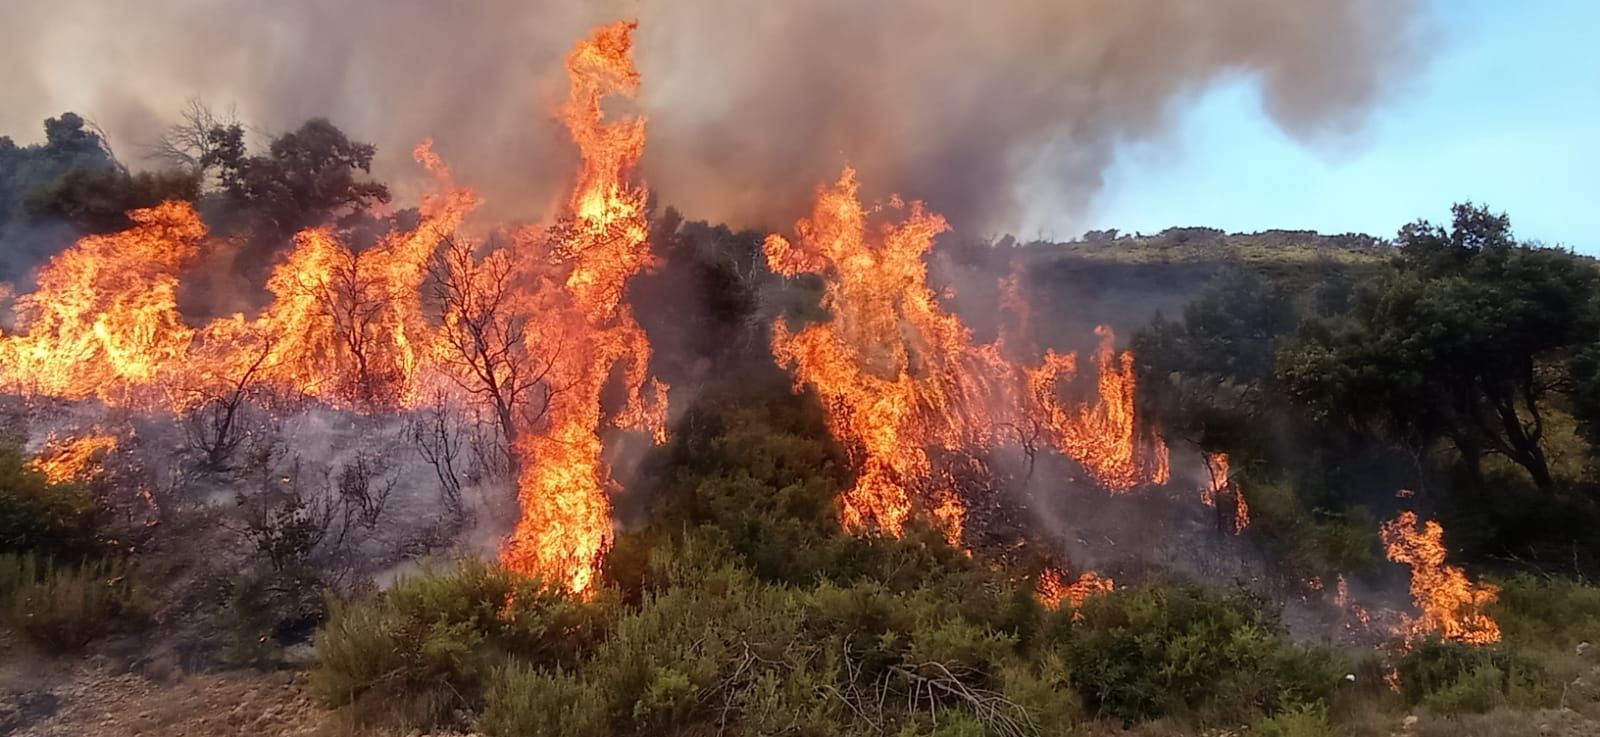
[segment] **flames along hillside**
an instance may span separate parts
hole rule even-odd
[[[568,54],[569,96],[557,113],[582,159],[570,191],[546,223],[501,229],[481,242],[463,235],[463,224],[480,202],[424,141],[413,156],[435,181],[415,223],[359,248],[330,226],[300,231],[265,283],[272,300],[255,315],[234,314],[196,326],[179,312],[178,294],[215,238],[193,206],[176,201],[130,212],[132,228],[80,240],[39,270],[36,290],[15,299],[15,328],[0,337],[0,386],[33,402],[56,401],[146,419],[197,418],[215,456],[236,448],[231,421],[241,404],[257,404],[280,421],[311,405],[366,418],[419,415],[448,406],[469,414],[489,451],[482,467],[514,490],[516,518],[494,544],[505,569],[545,580],[578,602],[609,601],[608,558],[620,544],[613,504],[628,479],[614,467],[620,438],[669,444],[669,395],[676,415],[690,400],[652,373],[653,350],[630,291],[658,265],[651,196],[637,170],[647,142],[643,117],[616,113],[643,83],[633,59],[634,22],[599,27]],[[1107,498],[1132,505],[1176,505],[1216,520],[1216,538],[1242,550],[1257,523],[1250,467],[1213,445],[1157,427],[1141,403],[1138,358],[1109,325],[1085,325],[1096,346],[1081,355],[1041,346],[1031,326],[1038,319],[1021,271],[996,279],[998,336],[985,342],[936,288],[929,259],[949,224],[918,201],[863,202],[856,172],[847,168],[837,181],[817,187],[813,210],[789,231],[767,234],[759,251],[774,278],[818,280],[824,317],[802,325],[780,318],[760,325],[761,345],[798,395],[818,401],[827,433],[844,451],[849,479],[830,511],[843,531],[870,545],[916,547],[916,527],[932,526],[964,561],[1073,627],[1096,627],[1095,599],[1122,601],[1139,584],[1060,559],[1049,529],[1028,538],[1030,571],[1014,576],[974,544],[970,475],[991,475],[1006,451],[1045,449]],[[1416,615],[1372,616],[1379,605],[1354,600],[1342,570],[1330,592],[1318,576],[1294,583],[1371,640],[1391,641],[1398,658],[1435,639],[1484,648],[1502,640],[1502,628],[1489,613],[1500,591],[1447,562],[1443,527],[1408,510],[1376,531],[1389,561],[1406,565]],[[961,702],[1003,725],[1024,723],[959,669],[937,673],[930,662],[884,669],[880,683],[914,682],[909,703],[935,712]],[[137,439],[101,430],[45,442],[29,467],[53,484],[90,484],[95,463]],[[494,618],[513,621],[516,607],[538,601],[522,582],[493,597]],[[778,657],[746,643],[745,665],[767,669]],[[743,687],[741,669],[714,688]],[[219,474],[226,464],[210,457],[202,470]]]
[[[503,248],[479,253],[454,235],[477,201],[424,142],[414,155],[436,180],[416,229],[389,234],[375,247],[354,251],[327,228],[305,231],[267,281],[273,302],[255,318],[236,315],[196,327],[186,325],[177,308],[178,285],[208,236],[196,212],[179,202],[133,213],[132,230],[84,240],[43,267],[37,290],[18,299],[19,330],[0,341],[5,384],[25,393],[179,413],[212,402],[247,383],[362,412],[413,409],[443,394],[491,405],[517,474],[522,519],[501,553],[512,568],[558,576],[576,590],[588,588],[612,536],[601,428],[607,424],[665,438],[666,386],[647,377],[651,349],[625,298],[628,281],[651,263],[645,191],[634,172],[646,141],[643,119],[607,120],[601,108],[608,95],[632,96],[641,82],[631,59],[631,23],[602,28],[567,56],[571,94],[560,114],[584,160],[563,215],[546,227],[518,229]],[[905,222],[869,233],[869,210],[857,201],[853,171],[820,192],[815,215],[799,224],[797,241],[769,237],[766,254],[779,274],[826,273],[831,321],[794,332],[777,325],[772,350],[801,387],[814,386],[825,398],[833,431],[855,449],[860,478],[839,509],[846,528],[898,536],[918,506],[959,545],[965,509],[957,489],[927,455],[934,448],[976,455],[1037,428],[1102,484],[1117,491],[1168,480],[1167,447],[1157,435],[1134,422],[1132,356],[1116,350],[1110,328],[1099,329],[1097,396],[1079,407],[1062,400],[1062,385],[1077,375],[1077,357],[1046,351],[1029,365],[1011,359],[1004,345],[975,343],[962,321],[939,305],[928,283],[924,258],[945,222],[914,203]],[[601,396],[614,375],[620,377],[625,395],[608,413]],[[426,309],[429,300],[433,288],[443,288],[443,308]],[[430,281],[442,251],[448,273]]]
[[[179,413],[228,401],[247,386],[372,414],[418,407],[442,394],[460,402],[485,403],[512,455],[523,516],[502,550],[508,566],[556,578],[581,591],[588,586],[612,535],[606,493],[611,482],[601,458],[601,428],[609,423],[659,436],[664,429],[665,385],[648,380],[649,346],[623,297],[626,281],[649,263],[644,190],[633,173],[645,139],[642,119],[605,120],[600,107],[606,96],[633,93],[639,81],[629,53],[632,23],[601,28],[568,56],[572,93],[561,115],[584,157],[570,201],[552,226],[518,230],[500,250],[482,251],[454,236],[478,197],[457,184],[426,141],[416,149],[416,159],[435,176],[436,190],[423,199],[419,226],[387,235],[375,247],[354,251],[326,228],[304,231],[267,283],[273,301],[254,319],[236,315],[197,327],[186,325],[177,308],[177,288],[208,235],[195,210],[182,202],[131,213],[133,229],[80,242],[42,268],[36,291],[17,300],[19,330],[0,339],[0,381],[16,392],[75,400],[94,398],[114,406]],[[627,397],[611,414],[602,407],[601,391],[615,370]]]
[[[608,118],[603,109],[608,96],[632,97],[641,83],[632,59],[632,22],[600,28],[566,57],[571,94],[559,114],[583,158],[570,196],[552,223],[517,229],[496,249],[468,243],[456,233],[478,201],[424,141],[413,155],[436,179],[415,228],[388,234],[372,248],[353,250],[329,228],[305,230],[266,282],[273,301],[255,317],[236,315],[198,326],[187,325],[177,309],[178,286],[206,243],[207,231],[194,209],[177,202],[131,213],[131,230],[84,239],[41,269],[36,290],[17,299],[18,331],[0,338],[0,381],[17,392],[150,411],[189,412],[234,400],[247,385],[367,414],[409,410],[441,399],[483,408],[509,453],[504,469],[515,477],[521,518],[502,545],[500,558],[513,569],[553,577],[575,592],[590,589],[613,538],[604,432],[606,426],[666,438],[667,386],[649,376],[651,347],[626,298],[629,281],[651,265],[647,191],[635,172],[647,138],[641,117]],[[1015,274],[998,284],[1010,325],[995,342],[981,343],[930,287],[926,257],[947,223],[916,201],[864,206],[849,168],[836,183],[818,188],[814,211],[789,234],[768,235],[764,255],[777,275],[821,275],[828,320],[794,329],[781,320],[773,325],[771,352],[799,389],[815,389],[856,473],[837,510],[844,528],[858,534],[899,536],[917,516],[961,546],[967,506],[951,458],[979,464],[995,447],[1040,442],[1078,464],[1096,484],[1119,494],[1171,481],[1169,449],[1158,431],[1136,417],[1134,355],[1117,347],[1111,327],[1096,327],[1099,344],[1090,361],[1035,346],[1027,332],[1031,309]],[[1213,455],[1200,500],[1213,508],[1226,498],[1236,534],[1250,524],[1245,496],[1228,483],[1227,456]],[[1091,592],[1110,587],[1089,571],[1071,588],[1051,569],[1041,583],[1042,597],[1054,602],[1063,588]],[[1458,633],[1436,602],[1416,625],[1478,642],[1492,635]],[[1459,587],[1454,578],[1431,575],[1441,564],[1424,562],[1418,588]],[[68,450],[44,468],[73,469],[84,451]],[[70,447],[97,448],[115,440],[86,438]],[[1069,393],[1082,373],[1093,391]]]

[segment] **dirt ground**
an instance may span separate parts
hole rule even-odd
[[[333,714],[315,704],[303,686],[303,676],[292,672],[268,673],[237,671],[196,674],[176,674],[160,679],[137,673],[118,673],[108,662],[91,660],[71,665],[17,662],[0,669],[0,735],[20,737],[203,737],[227,735],[259,735],[263,737],[322,736],[338,734]]]
[[[0,632],[0,737],[349,737],[358,733],[346,715],[321,707],[308,690],[304,671],[289,670],[270,672],[242,669],[187,674],[176,669],[148,669],[144,672],[131,672],[124,662],[102,656],[74,659],[44,659],[32,656],[4,633]],[[479,737],[462,733],[370,730],[359,732],[362,737]]]

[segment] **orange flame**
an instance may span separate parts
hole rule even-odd
[[[1447,639],[1475,645],[1486,645],[1500,641],[1499,625],[1482,610],[1497,600],[1499,588],[1491,584],[1476,584],[1469,580],[1461,568],[1446,564],[1446,551],[1442,541],[1443,531],[1441,524],[1431,520],[1418,527],[1418,516],[1407,510],[1397,518],[1383,525],[1380,534],[1390,560],[1408,565],[1412,568],[1411,594],[1421,613],[1420,618],[1408,618],[1405,626],[1407,638],[1414,639],[1434,632]]]
[[[1043,570],[1037,583],[1036,596],[1045,607],[1053,611],[1059,609],[1063,602],[1069,604],[1074,611],[1074,621],[1082,618],[1077,611],[1089,597],[1110,592],[1114,589],[1114,581],[1109,577],[1102,577],[1094,571],[1085,571],[1071,584],[1066,583],[1062,572],[1054,567]]]
[[[1111,329],[1102,327],[1097,401],[1077,409],[1062,406],[1058,385],[1076,374],[1076,356],[1047,352],[1040,367],[1027,369],[1003,357],[1000,344],[976,344],[967,326],[941,306],[929,284],[924,257],[947,223],[915,201],[908,205],[896,198],[870,210],[860,203],[855,172],[847,168],[836,184],[819,188],[813,214],[796,224],[797,241],[773,233],[764,247],[771,267],[781,275],[823,274],[827,281],[823,302],[833,319],[793,333],[782,321],[774,326],[773,350],[780,364],[792,371],[797,387],[813,386],[826,408],[830,430],[849,448],[858,471],[856,484],[841,498],[841,519],[849,530],[899,536],[915,512],[937,525],[954,542],[960,542],[965,507],[947,474],[936,470],[929,450],[964,451],[989,449],[1019,427],[1037,427],[1104,485],[1118,490],[1167,479],[1166,447],[1157,439],[1142,443],[1134,428],[1132,355],[1116,353]],[[905,211],[905,219],[868,230],[870,217],[886,210]],[[1014,281],[1003,288],[1012,295],[1019,289]]]
[[[1042,397],[1041,401],[1063,452],[1076,459],[1104,486],[1114,491],[1126,491],[1141,483],[1166,483],[1170,476],[1167,447],[1159,439],[1148,445],[1142,444],[1136,428],[1134,402],[1136,384],[1132,353],[1127,351],[1119,353],[1115,350],[1115,335],[1110,327],[1102,325],[1094,330],[1100,340],[1096,355],[1098,370],[1098,401],[1080,408],[1074,413],[1062,408],[1053,395]],[[1040,377],[1056,378],[1048,359]]]
[[[1370,612],[1364,607],[1354,602],[1350,597],[1348,584],[1346,578],[1341,574],[1337,576],[1335,604],[1343,611],[1348,613],[1354,619],[1354,624],[1363,628],[1370,624],[1372,619]],[[1353,626],[1347,623],[1347,627]]]
[[[1206,453],[1205,460],[1208,476],[1207,485],[1201,489],[1201,502],[1208,507],[1217,508],[1220,499],[1227,499],[1232,504],[1232,517],[1226,522],[1231,526],[1233,534],[1241,534],[1251,523],[1248,504],[1240,488],[1232,482],[1229,455],[1223,452]],[[1224,524],[1219,518],[1219,526]]]
[[[192,206],[182,203],[169,203],[128,213],[134,226],[120,233],[85,238],[50,261],[39,273],[37,290],[16,300],[18,322],[27,332],[0,338],[0,382],[10,390],[75,399],[98,397],[109,402],[133,402],[144,395],[137,390],[159,378],[159,374],[185,355],[194,332],[183,323],[175,305],[181,267],[196,255],[206,230]]]
[[[29,467],[42,473],[50,483],[55,484],[84,480],[93,475],[93,464],[117,447],[119,441],[115,436],[100,434],[91,434],[73,438],[48,449],[28,462]]]
[[[572,227],[545,240],[551,257],[566,273],[547,276],[536,311],[538,339],[560,346],[549,370],[555,390],[545,411],[547,430],[518,438],[515,449],[520,461],[519,495],[524,515],[502,552],[502,560],[513,569],[543,574],[580,593],[590,587],[613,537],[607,489],[613,483],[603,462],[600,430],[604,417],[601,396],[614,371],[621,367],[627,398],[613,425],[650,432],[658,442],[664,440],[665,385],[646,379],[651,347],[623,297],[627,281],[650,263],[645,188],[632,180],[644,143],[644,120],[636,117],[608,123],[601,112],[601,99],[612,94],[632,96],[640,84],[631,56],[631,35],[637,23],[623,22],[600,28],[591,39],[580,42],[566,61],[573,85],[563,118],[583,153],[583,166],[569,206]]]
[[[423,199],[421,223],[413,230],[392,232],[371,248],[354,250],[326,227],[304,231],[266,282],[273,301],[253,320],[235,314],[196,329],[184,324],[175,305],[182,270],[202,249],[208,232],[191,205],[173,202],[130,213],[135,226],[121,233],[84,239],[52,260],[40,273],[38,290],[15,301],[20,333],[0,336],[0,387],[27,393],[182,411],[247,382],[362,412],[416,407],[424,397],[482,380],[452,354],[446,334],[455,315],[429,320],[422,294],[433,258],[479,200],[471,189],[459,186],[426,141],[413,154],[436,179],[436,192]],[[519,231],[509,245],[479,259],[469,253],[460,259],[464,271],[508,277],[503,308],[518,326],[510,335],[531,353],[551,357],[538,373],[543,406],[514,408],[533,418],[507,438],[517,462],[522,518],[501,553],[506,564],[581,591],[588,588],[612,537],[606,491],[613,483],[602,459],[603,392],[620,382],[624,397],[610,424],[665,439],[666,386],[647,377],[650,347],[623,296],[628,280],[649,265],[647,191],[633,176],[645,141],[642,118],[607,121],[600,106],[606,96],[635,94],[640,79],[630,57],[633,22],[602,26],[567,57],[572,92],[561,114],[583,155],[576,186],[556,226]]]
[[[298,234],[295,248],[268,280],[275,301],[254,321],[235,314],[196,330],[184,324],[175,304],[182,269],[198,252],[208,231],[191,205],[173,202],[129,213],[135,226],[117,234],[88,237],[53,259],[41,271],[36,292],[18,299],[17,313],[25,332],[0,338],[0,385],[16,391],[74,399],[97,397],[113,405],[183,409],[196,398],[255,369],[258,381],[336,403],[381,408],[412,404],[428,341],[421,309],[420,288],[428,259],[444,235],[453,230],[477,200],[470,190],[455,187],[425,142],[415,154],[436,176],[447,193],[424,200],[423,221],[415,231],[393,234],[373,249],[355,253],[322,228]]]

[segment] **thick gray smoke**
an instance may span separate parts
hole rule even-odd
[[[241,118],[281,132],[316,114],[381,147],[380,175],[393,181],[420,180],[406,157],[415,141],[431,136],[465,180],[486,192],[493,215],[539,215],[563,185],[576,158],[552,112],[565,94],[563,55],[591,25],[621,17],[639,17],[638,56],[646,87],[639,105],[652,121],[645,175],[664,200],[692,215],[744,224],[777,224],[803,209],[813,187],[855,164],[873,195],[894,191],[927,200],[965,231],[1017,229],[1025,206],[1074,212],[1097,190],[1116,143],[1160,134],[1181,102],[1226,79],[1259,79],[1268,112],[1292,135],[1314,141],[1358,129],[1369,107],[1420,61],[1413,52],[1421,0],[794,0],[786,3],[720,0],[484,0],[444,3],[427,0],[208,0],[9,0],[0,32],[0,70],[5,70],[0,131],[33,131],[43,118],[71,108],[99,121],[127,160],[193,95],[221,108],[235,102]]]

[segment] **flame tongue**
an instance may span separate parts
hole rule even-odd
[[[626,21],[599,29],[592,38],[579,43],[566,62],[573,84],[563,118],[582,151],[583,165],[570,205],[571,229],[556,229],[543,243],[566,273],[549,276],[538,295],[536,338],[552,350],[550,401],[545,411],[546,431],[526,434],[515,443],[521,472],[518,483],[523,516],[501,555],[511,568],[544,575],[580,592],[590,587],[612,537],[607,487],[612,483],[602,460],[602,392],[620,366],[627,400],[613,423],[622,427],[652,431],[657,441],[663,440],[665,387],[655,381],[646,386],[650,347],[629,306],[622,301],[627,281],[651,261],[645,206],[648,192],[630,179],[644,146],[644,120],[635,117],[607,123],[601,112],[601,99],[610,94],[632,95],[640,83],[631,58],[631,34],[637,24]]]
[[[1086,406],[1071,408],[1062,405],[1058,385],[1075,374],[1075,357],[1048,352],[1037,368],[1026,368],[1006,359],[999,344],[976,344],[967,326],[941,306],[929,285],[924,256],[947,226],[943,218],[897,200],[870,212],[858,200],[855,173],[847,169],[836,184],[821,188],[811,217],[796,224],[797,241],[771,234],[764,245],[770,265],[779,274],[819,273],[828,278],[823,302],[833,319],[792,333],[781,321],[774,326],[773,350],[780,363],[792,371],[797,385],[812,385],[824,401],[831,431],[850,448],[858,469],[857,483],[841,499],[841,519],[850,530],[899,535],[918,509],[954,542],[960,541],[965,509],[947,474],[935,468],[928,450],[981,451],[1003,440],[1005,428],[1038,427],[1103,485],[1118,490],[1167,479],[1166,447],[1157,439],[1141,442],[1134,420],[1132,355],[1115,351],[1112,330],[1102,326],[1097,399]],[[905,218],[868,234],[868,217],[882,209],[905,210]],[[1014,282],[1005,293],[1020,302]]]
[[[116,436],[95,432],[90,434],[74,437],[60,443],[53,443],[40,455],[29,462],[29,467],[44,474],[48,482],[55,484],[84,480],[93,473],[92,464],[101,457],[117,448],[118,440]]]
[[[190,204],[172,202],[129,213],[135,227],[117,234],[86,238],[51,261],[41,272],[37,291],[19,300],[19,316],[26,332],[0,339],[0,382],[9,388],[73,399],[96,397],[115,405],[184,408],[251,373],[255,380],[338,404],[388,407],[413,403],[427,341],[419,294],[427,260],[445,233],[453,230],[476,201],[470,190],[456,188],[425,143],[416,154],[439,178],[446,193],[425,202],[424,221],[416,231],[391,235],[375,248],[355,254],[326,230],[310,230],[296,236],[296,246],[268,281],[274,302],[254,321],[235,314],[196,330],[185,325],[175,305],[182,267],[196,255],[207,230]]]
[[[1476,584],[1469,580],[1461,568],[1446,564],[1446,551],[1442,541],[1443,527],[1431,519],[1419,527],[1416,513],[1406,510],[1398,518],[1382,525],[1381,534],[1389,559],[1410,566],[1412,570],[1411,593],[1422,615],[1408,621],[1406,634],[1413,639],[1436,631],[1443,638],[1476,645],[1486,645],[1500,641],[1499,625],[1482,610],[1498,599],[1499,588],[1491,584]]]
[[[1079,620],[1083,617],[1079,611],[1087,599],[1093,596],[1114,591],[1115,581],[1109,577],[1103,577],[1093,570],[1085,571],[1072,583],[1067,583],[1062,572],[1056,568],[1052,567],[1044,570],[1039,577],[1035,592],[1038,599],[1047,609],[1056,610],[1065,602],[1074,609],[1073,620]]]

